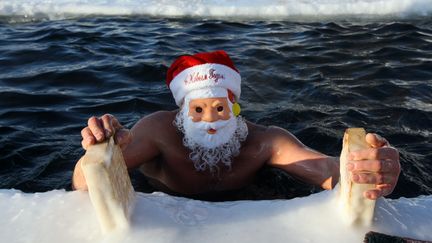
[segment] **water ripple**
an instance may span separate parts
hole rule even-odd
[[[139,17],[97,17],[19,24],[0,24],[0,188],[16,187],[27,191],[39,191],[67,187],[76,159],[82,154],[79,132],[86,123],[87,117],[109,113],[116,115],[129,128],[142,116],[158,110],[176,109],[170,93],[164,83],[167,68],[178,55],[218,49],[227,49],[243,78],[242,100],[243,114],[250,120],[266,125],[278,125],[291,131],[310,147],[332,155],[338,155],[343,129],[349,126],[363,126],[388,138],[401,152],[404,172],[393,197],[432,194],[431,179],[429,162],[432,158],[432,105],[432,22],[427,20],[418,21],[380,22],[347,21],[333,22],[248,21],[149,18]]]

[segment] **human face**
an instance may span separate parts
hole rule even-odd
[[[192,160],[197,171],[203,171],[209,168],[212,173],[218,168],[219,163],[223,164],[229,168],[231,168],[232,158],[240,153],[241,144],[246,138],[248,134],[248,129],[246,123],[243,118],[234,116],[231,112],[232,106],[230,102],[225,98],[200,99],[186,99],[184,105],[176,116],[174,123],[183,134],[183,145],[191,150],[189,157]],[[208,109],[210,114],[206,114]],[[216,102],[217,99],[221,104]]]
[[[193,122],[215,122],[221,120],[229,120],[231,116],[231,110],[226,97],[219,97],[215,98],[204,98],[194,99],[189,102],[189,109],[188,116],[191,117]],[[206,132],[209,134],[216,134],[217,130],[211,128]]]

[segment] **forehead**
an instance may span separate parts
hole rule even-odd
[[[204,103],[208,104],[212,104],[216,102],[225,104],[226,102],[227,104],[227,97],[216,97],[214,98],[199,98],[190,100],[189,105],[193,104]]]

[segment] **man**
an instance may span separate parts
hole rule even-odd
[[[237,102],[240,97],[240,75],[229,57],[223,50],[180,57],[170,67],[167,74],[167,84],[172,92],[176,103],[180,107],[180,111],[162,111],[151,114],[139,120],[131,130],[123,128],[116,118],[108,114],[99,118],[93,117],[88,120],[88,126],[82,130],[82,145],[85,150],[90,145],[103,141],[114,133],[117,142],[121,147],[128,168],[140,168],[153,185],[165,192],[192,197],[205,193],[216,193],[243,188],[252,182],[257,173],[266,165],[279,168],[307,183],[320,186],[325,189],[332,189],[339,180],[339,158],[331,157],[308,148],[289,132],[281,128],[273,126],[267,127],[248,122],[239,115],[240,109]],[[394,189],[400,172],[399,155],[397,150],[389,145],[385,139],[375,134],[368,134],[366,138],[371,148],[349,154],[351,177],[355,183],[376,184],[376,188],[363,193],[366,198],[373,199],[390,194]],[[86,183],[78,161],[73,176],[73,186],[77,189],[87,189]]]

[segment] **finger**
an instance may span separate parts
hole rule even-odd
[[[382,147],[380,148],[371,148],[354,151],[350,152],[348,156],[348,160],[356,161],[357,160],[374,160],[378,159],[381,160],[390,159],[395,160],[399,157],[398,152],[395,148],[391,147]]]
[[[373,189],[371,190],[365,191],[363,194],[364,197],[369,199],[371,200],[375,200],[382,196],[383,196],[382,191],[378,189]]]
[[[391,178],[386,174],[378,173],[352,173],[351,176],[353,182],[360,184],[384,184],[389,183],[391,182]]]
[[[106,114],[102,116],[101,119],[103,125],[105,137],[109,137],[113,134],[115,130],[112,124],[112,120],[113,116],[109,114]]]
[[[83,139],[81,143],[83,148],[85,149],[89,148],[87,147],[96,143],[96,139],[91,132],[89,127],[84,127],[86,128],[82,129],[81,134]]]
[[[382,191],[382,196],[386,196],[392,193],[394,188],[395,187],[391,185],[393,184],[379,184],[381,185],[376,185],[376,187],[377,189]]]
[[[348,171],[357,172],[365,171],[372,172],[390,172],[395,170],[394,162],[390,160],[361,160],[359,161],[352,161],[347,164]]]
[[[90,129],[92,133],[98,142],[100,142],[104,140],[105,138],[103,127],[100,120],[97,118],[93,116],[88,121],[88,126]]]
[[[87,150],[89,146],[93,145],[94,143],[95,145],[95,142],[91,142],[88,140],[82,140],[81,144],[84,150]]]
[[[112,118],[112,125],[115,131],[122,129],[123,127],[119,122],[113,115]]]
[[[391,185],[387,184],[382,184],[384,185],[377,185],[375,189],[368,190],[364,192],[363,196],[369,199],[374,200],[375,200],[379,198],[380,197],[389,195],[392,191],[392,189]]]
[[[388,141],[384,138],[374,133],[368,133],[366,136],[366,141],[371,147],[376,148],[382,147],[385,146],[389,146],[389,145]]]

